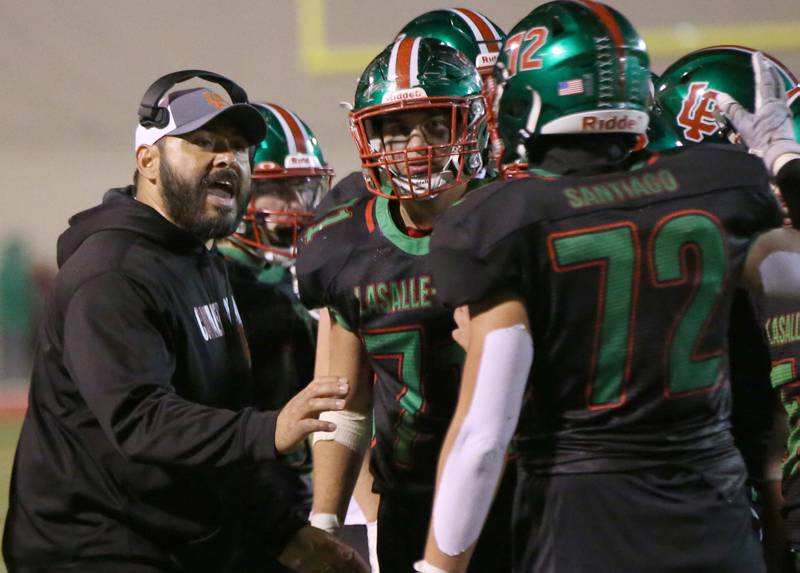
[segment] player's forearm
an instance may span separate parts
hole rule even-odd
[[[468,565],[474,549],[474,543],[461,553],[456,555],[448,555],[439,547],[435,536],[432,522],[428,531],[424,555],[425,562],[449,573],[466,571]],[[440,455],[437,473],[436,495],[439,495],[441,488],[452,487],[448,482],[443,484],[442,477],[446,463],[452,451],[452,446],[461,429],[463,421],[463,415],[461,418],[453,420],[446,436]],[[462,519],[468,519],[466,512]]]
[[[331,322],[320,331],[324,336],[320,337],[315,369],[317,373],[333,373],[351,380],[351,390],[346,400],[345,411],[323,414],[322,417],[336,424],[335,432],[319,433],[314,436],[312,477],[314,487],[313,514],[335,514],[341,525],[354,488],[369,437],[372,402],[371,382],[366,375],[361,342],[356,334],[347,330],[337,323]]]
[[[313,469],[312,473],[313,487],[313,514],[334,514],[338,517],[339,523],[343,524],[344,517],[355,486],[361,464],[361,455],[354,451],[334,441],[321,441],[313,445]]]
[[[505,454],[517,423],[533,354],[533,345],[527,329],[527,315],[521,303],[513,299],[498,304],[475,319],[470,328],[469,350],[465,364],[456,412],[443,445],[437,472],[437,487],[425,554],[425,562],[448,572],[465,570],[486,518],[503,471]]]
[[[378,515],[379,495],[372,491],[374,479],[369,469],[369,450],[364,455],[362,464],[358,476],[354,491],[354,496],[367,522],[376,522]]]

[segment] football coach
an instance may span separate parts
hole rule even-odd
[[[247,203],[250,184],[250,148],[265,137],[265,122],[238,85],[218,74],[191,69],[160,78],[145,92],[135,136],[135,185],[109,191],[100,205],[77,214],[58,241],[58,273],[39,332],[28,405],[15,458],[2,552],[10,572],[135,573],[215,571],[225,559],[220,524],[234,518],[263,538],[265,554],[277,555],[283,564],[298,571],[367,572],[364,564],[346,546],[307,524],[305,515],[273,516],[257,503],[259,465],[294,450],[310,432],[332,430],[334,425],[316,419],[320,411],[342,409],[348,383],[333,377],[314,380],[279,412],[262,412],[248,406],[252,389],[248,347],[227,276],[213,241],[233,233]],[[196,76],[224,87],[233,104],[211,89],[197,88],[168,92],[174,85]]]

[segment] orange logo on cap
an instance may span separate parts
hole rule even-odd
[[[226,105],[224,100],[218,95],[214,93],[208,91],[204,91],[203,94],[210,105],[218,108],[219,109],[223,109]]]

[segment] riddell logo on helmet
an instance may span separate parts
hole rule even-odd
[[[634,131],[637,125],[637,120],[625,115],[617,116],[613,116],[609,118],[603,118],[589,115],[583,117],[581,126],[583,131],[625,132]]]
[[[301,168],[311,168],[316,167],[311,157],[307,155],[290,155],[285,158],[284,165],[287,168],[292,168],[296,169]]]
[[[427,98],[427,94],[424,89],[417,87],[418,88],[405,89],[386,93],[382,99],[382,103],[389,103],[425,98]]]
[[[499,52],[488,54],[479,54],[476,58],[476,68],[482,68],[492,66],[497,62],[499,56]]]

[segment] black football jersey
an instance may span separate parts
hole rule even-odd
[[[586,177],[539,177],[496,183],[462,200],[445,213],[433,234],[431,254],[438,294],[450,307],[482,300],[493,294],[508,293],[524,300],[531,323],[535,355],[517,434],[517,446],[522,459],[532,470],[547,473],[573,473],[629,470],[665,463],[683,463],[738,459],[730,433],[727,346],[731,301],[753,236],[781,224],[781,213],[769,187],[768,175],[761,160],[730,147],[708,145],[651,156],[648,161],[624,172]]]
[[[329,192],[324,196],[315,210],[316,216],[320,216],[327,213],[337,206],[353,199],[371,196],[366,186],[363,174],[360,172],[352,172],[337,182]]]
[[[455,327],[451,310],[445,308],[438,298],[429,251],[430,237],[411,238],[398,228],[390,212],[390,200],[371,196],[345,202],[305,231],[299,253],[297,268],[302,302],[309,308],[328,307],[336,320],[361,338],[373,373],[374,431],[372,443],[371,468],[378,491],[433,489],[438,454],[455,407],[464,353],[452,339],[451,332]]]
[[[786,456],[783,467],[784,510],[789,538],[792,543],[800,543],[800,456],[800,370],[800,302],[782,299],[765,299],[761,303],[764,330],[769,346],[772,363],[771,379],[773,387],[779,392],[780,399],[786,412],[789,432]]]
[[[246,337],[250,346],[254,384],[253,404],[261,410],[278,410],[313,379],[313,358],[315,354],[316,323],[291,292],[291,277],[289,271],[281,267],[269,266],[261,270],[236,261],[238,249],[219,247],[225,257],[229,276],[240,312]]]
[[[745,289],[737,289],[732,305],[729,332],[729,360],[732,401],[731,423],[734,440],[744,459],[751,482],[756,485],[762,483],[771,439],[774,413],[777,406],[776,395],[770,383],[771,364],[769,347],[761,323],[759,306]]]

